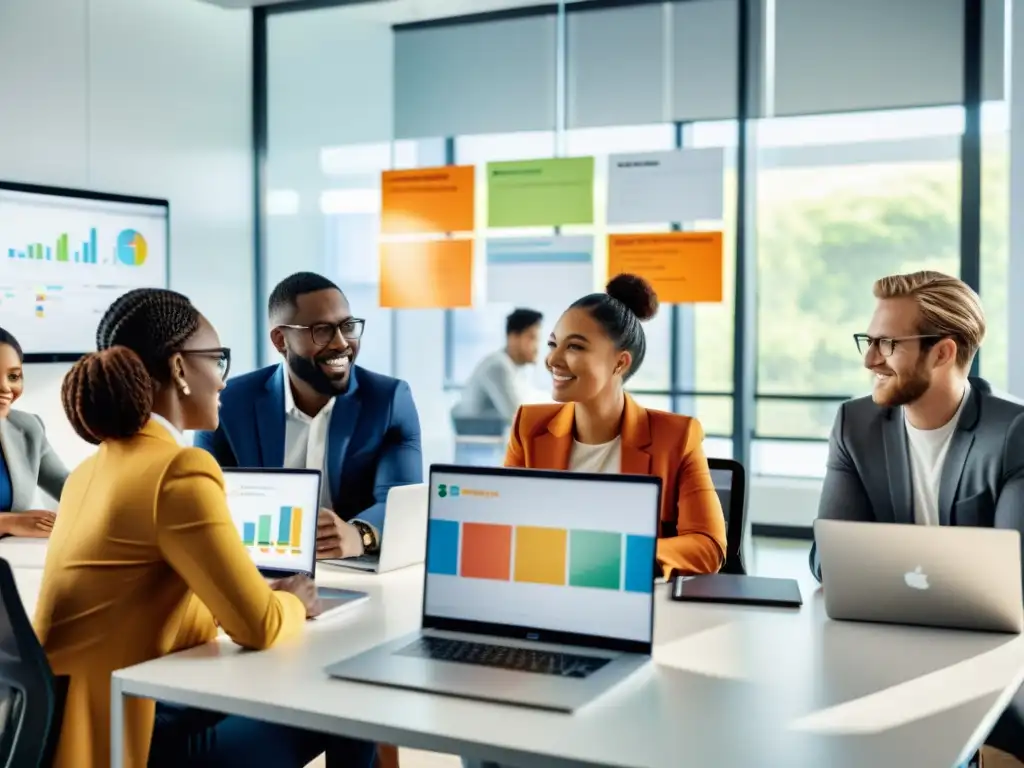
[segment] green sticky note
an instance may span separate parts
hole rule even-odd
[[[616,590],[620,588],[621,554],[621,535],[618,533],[582,530],[571,530],[570,535],[570,547],[569,582],[571,586],[609,589]]]
[[[573,224],[592,224],[594,216],[594,157],[582,157],[508,162],[492,162],[487,164],[488,202],[488,227],[559,226]]]

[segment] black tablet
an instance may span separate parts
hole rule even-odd
[[[790,579],[770,578],[728,574],[713,574],[697,576],[676,575],[673,579],[671,596],[673,600],[732,604],[799,608],[802,604],[802,597],[797,581]]]

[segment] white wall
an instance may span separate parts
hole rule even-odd
[[[0,179],[168,198],[171,204],[171,287],[190,296],[219,329],[224,344],[232,347],[235,370],[248,370],[255,364],[252,225],[251,118],[251,15],[184,0],[0,0]],[[59,388],[67,365],[31,366],[26,373],[26,395],[18,406],[42,415],[59,454],[72,465],[88,454],[89,447],[74,436],[60,407]]]

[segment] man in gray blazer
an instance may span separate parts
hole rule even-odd
[[[880,278],[873,287],[877,305],[866,333],[854,335],[866,367],[874,376],[872,394],[841,405],[830,438],[826,473],[818,512],[819,518],[886,523],[991,527],[1021,530],[1024,541],[1024,404],[994,394],[987,382],[967,375],[985,333],[985,320],[977,294],[960,280],[933,271]],[[1020,693],[986,741],[1020,758],[1024,753],[1024,698]],[[812,545],[810,563],[813,574],[821,580],[816,548]],[[964,560],[985,557],[984,553],[964,551]]]
[[[819,518],[927,525],[959,525],[1019,529],[1024,535],[1024,404],[996,395],[986,381],[966,376],[984,335],[985,320],[977,295],[961,280],[930,271],[882,278],[873,287],[878,303],[867,333],[854,335],[867,367],[874,375],[872,394],[841,405],[830,438],[828,462],[819,508]],[[816,548],[811,547],[811,570],[820,579]]]

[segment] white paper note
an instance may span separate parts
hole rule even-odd
[[[722,219],[724,207],[724,148],[705,148],[635,154],[613,155],[609,157],[607,220],[609,224],[633,224],[680,223],[699,221],[718,221]]]
[[[530,306],[567,306],[573,301],[594,291],[593,238],[589,236],[556,236],[531,238],[504,238],[488,240],[486,245],[487,261],[487,302],[492,303],[524,304]]]

